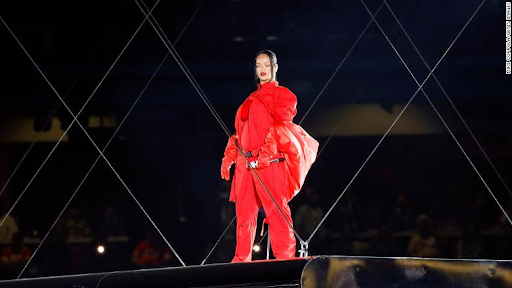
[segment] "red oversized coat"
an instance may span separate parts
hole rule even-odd
[[[231,188],[230,201],[236,202],[239,192],[241,177],[236,177],[242,173],[251,173],[247,169],[247,162],[237,148],[236,141],[244,151],[259,150],[259,157],[267,157],[268,159],[285,158],[285,168],[284,179],[277,179],[276,192],[289,201],[300,191],[309,170],[316,157],[319,144],[300,126],[291,122],[296,114],[297,97],[288,89],[279,85],[276,81],[257,86],[258,90],[253,92],[238,109],[235,118],[235,125],[236,133],[230,137],[224,154],[237,164]],[[244,121],[251,117],[258,117],[258,121]],[[251,157],[250,162],[257,159]],[[252,125],[247,127],[243,125]]]

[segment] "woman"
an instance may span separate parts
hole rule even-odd
[[[289,90],[277,84],[276,75],[278,68],[276,55],[271,50],[264,50],[257,53],[255,60],[255,72],[258,89],[251,94],[238,109],[235,119],[236,132],[228,141],[221,167],[221,177],[226,180],[230,179],[230,166],[236,163],[233,181],[229,200],[236,203],[237,226],[237,243],[233,262],[251,261],[253,245],[257,223],[257,215],[259,208],[263,206],[269,227],[269,234],[274,255],[278,259],[294,258],[296,244],[293,231],[291,214],[288,203],[300,189],[307,173],[316,156],[318,143],[299,126],[291,122],[296,114],[297,97]],[[250,161],[255,170],[249,168]]]

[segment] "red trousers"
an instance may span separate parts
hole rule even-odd
[[[267,219],[270,240],[273,253],[277,259],[285,259],[295,257],[296,242],[292,226],[291,212],[288,205],[288,201],[281,190],[286,180],[284,162],[270,164],[270,166],[260,170],[256,170],[260,178],[268,189],[268,193],[253,172],[244,167],[246,162],[239,154],[238,158],[236,172],[236,177],[242,177],[238,182],[240,186],[236,202],[237,229],[235,258],[231,262],[238,262],[251,261],[252,257],[252,250],[254,242],[257,225],[257,218],[259,209],[263,206]],[[275,204],[270,196],[269,191],[276,202]],[[277,208],[276,203],[278,204],[282,212]]]

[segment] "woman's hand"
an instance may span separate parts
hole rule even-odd
[[[227,181],[231,180],[230,179],[230,170],[229,170],[232,164],[235,163],[236,158],[238,153],[236,144],[237,138],[237,134],[235,133],[228,139],[228,143],[227,143],[222,161],[220,172],[221,172],[221,178]]]
[[[229,159],[229,157],[224,157],[222,161],[220,172],[221,172],[221,178],[227,181],[231,180],[230,179],[230,168],[231,166],[234,162]]]

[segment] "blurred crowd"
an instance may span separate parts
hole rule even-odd
[[[486,191],[464,193],[462,197],[454,193],[432,193],[426,198],[422,194],[405,192],[387,193],[385,198],[362,190],[347,189],[342,195],[331,195],[330,199],[316,187],[309,185],[291,203],[294,227],[303,239],[307,239],[314,233],[309,248],[310,255],[350,255],[424,257],[470,259],[512,259],[512,226],[499,210]],[[124,218],[118,207],[110,206],[103,209],[101,220],[95,225],[88,214],[75,207],[69,208],[55,225],[37,255],[24,272],[24,277],[44,276],[160,267],[181,266],[180,261],[156,229],[150,229],[138,234],[129,233]],[[202,258],[215,247],[205,263],[228,263],[233,256],[235,244],[234,225],[229,226],[234,220],[234,205],[227,201],[230,187],[228,182],[222,181],[219,185],[216,199],[204,213],[211,213],[207,220],[194,218],[194,209],[204,209],[194,203],[194,199],[182,189],[170,206],[173,213],[169,222],[172,230],[176,232],[166,236],[181,254],[194,253]],[[14,279],[22,271],[44,236],[31,231],[23,231],[15,215],[6,215],[6,207],[2,203],[0,210],[4,222],[0,228],[0,275],[2,279]],[[267,241],[259,234],[255,242],[261,244],[261,252],[254,252],[254,259],[264,259]],[[187,240],[194,232],[200,239],[193,242]],[[330,216],[318,227],[331,207]],[[337,196],[341,198],[335,207],[331,206]],[[201,258],[196,257],[193,261],[198,263]]]
[[[362,195],[348,189],[339,203],[339,207],[335,207],[323,225],[316,232],[309,247],[312,254],[382,256],[473,259],[512,259],[512,226],[504,214],[496,212],[492,198],[483,192],[478,195],[465,195],[464,200],[455,198],[450,200],[448,195],[440,195],[439,199],[433,200],[426,212],[413,205],[412,196],[402,192],[398,193],[393,204],[388,207],[382,202],[363,201]],[[329,207],[322,207],[318,200],[320,193],[313,188],[307,188],[304,194],[303,203],[298,205],[294,218],[295,227],[298,233],[307,239],[318,225]],[[471,205],[457,205],[456,202],[469,202]],[[510,215],[510,209],[506,213]]]

